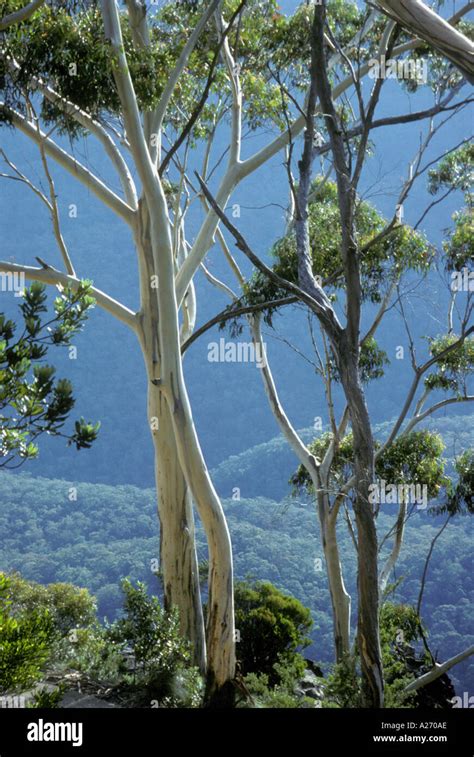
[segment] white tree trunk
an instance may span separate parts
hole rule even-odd
[[[173,250],[165,196],[160,183],[156,181],[150,187],[147,199],[150,222],[150,235],[153,257],[153,269],[158,280],[158,289],[153,289],[151,282],[150,311],[159,313],[159,317],[144,324],[144,341],[148,351],[149,380],[155,382],[168,404],[180,466],[190,489],[207,537],[209,554],[209,591],[207,611],[207,699],[210,704],[224,706],[231,704],[234,692],[232,682],[235,675],[234,600],[233,591],[233,563],[230,537],[221,503],[210,478],[195,428],[183,373],[178,312],[175,283]],[[155,328],[157,322],[158,335]]]
[[[249,320],[253,341],[264,357],[260,370],[266,395],[274,417],[284,437],[295,453],[299,461],[306,469],[311,478],[317,503],[321,537],[326,566],[333,613],[333,631],[336,662],[340,662],[350,651],[350,625],[351,597],[346,591],[339,554],[336,530],[337,513],[330,513],[329,497],[324,493],[328,491],[328,481],[321,482],[317,462],[293,427],[281,404],[266,353],[261,332],[261,316],[253,315]]]
[[[321,526],[321,535],[327,570],[329,588],[333,612],[333,631],[336,662],[342,662],[350,653],[350,630],[351,598],[346,589],[343,577],[336,532],[336,523],[337,519],[332,513],[320,516]]]
[[[140,330],[140,341],[147,374],[147,407],[148,419],[154,447],[154,463],[160,531],[160,564],[163,580],[165,607],[178,607],[181,634],[192,644],[192,661],[204,674],[206,670],[206,644],[195,540],[194,518],[191,495],[179,462],[169,408],[159,388],[153,382],[159,374],[160,360],[158,337],[158,307],[156,299],[156,289],[151,286],[154,268],[148,209],[142,198],[139,204],[139,217],[134,237],[138,255],[141,293]]]
[[[192,498],[179,462],[169,409],[161,393],[152,384],[149,393],[149,417],[157,417],[159,429],[156,433],[152,431],[155,454],[155,472],[160,524],[160,559],[166,608],[177,607],[180,615],[180,629],[183,636],[191,642],[193,663],[198,667],[203,675],[206,671],[206,651],[204,621],[201,600]]]

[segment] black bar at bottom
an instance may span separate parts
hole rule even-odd
[[[385,710],[379,711],[320,709],[281,710],[273,709],[239,709],[234,711],[167,709],[66,709],[50,710],[28,709],[0,709],[0,757],[20,757],[32,755],[112,755],[160,755],[172,749],[180,752],[187,747],[215,751],[258,748],[267,756],[273,748],[283,749],[289,739],[292,753],[297,753],[303,745],[315,754],[330,754],[328,748],[356,750],[364,755],[448,755],[452,757],[474,757],[473,719],[469,709],[441,710]]]

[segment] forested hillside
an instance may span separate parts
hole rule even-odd
[[[223,497],[230,497],[235,487],[240,489],[242,497],[249,498],[264,496],[279,501],[291,493],[291,487],[288,482],[297,467],[295,455],[282,437],[276,436],[269,441],[253,447],[238,455],[232,456],[225,460],[213,470],[214,481]],[[427,419],[423,427],[440,434],[445,445],[444,456],[451,461],[455,456],[472,445],[474,441],[474,416],[467,407],[466,415],[442,414]],[[321,432],[309,427],[301,431],[302,438],[308,443]],[[387,422],[377,427],[377,438],[384,440],[393,422]]]
[[[129,486],[108,486],[35,478],[25,473],[17,475],[1,472],[0,477],[0,537],[2,544],[1,570],[18,570],[24,577],[43,583],[62,581],[89,588],[98,598],[100,617],[114,618],[122,602],[120,582],[124,576],[145,581],[151,591],[161,592],[156,576],[159,541],[153,491]],[[300,501],[280,503],[264,497],[249,499],[243,496],[241,501],[224,500],[225,511],[233,537],[233,549],[237,576],[270,581],[295,596],[311,609],[314,620],[310,657],[328,664],[332,654],[330,603],[316,516],[312,504],[303,506]],[[472,526],[467,517],[461,517],[447,528],[435,547],[423,604],[423,619],[429,631],[430,644],[443,660],[474,642],[469,609],[474,598],[474,583],[472,565]],[[395,593],[396,601],[416,604],[424,561],[431,540],[439,529],[441,520],[422,511],[411,518],[396,575],[402,580]],[[356,560],[347,529],[341,524],[340,533],[345,575],[349,591],[355,590]],[[452,677],[460,691],[471,690],[474,680],[474,662],[467,660],[452,671]],[[385,512],[380,515],[378,527],[382,535],[394,523],[395,507],[393,515]],[[203,533],[198,529],[198,550],[201,560],[206,558]],[[75,495],[73,486],[77,486],[77,501],[68,498]]]

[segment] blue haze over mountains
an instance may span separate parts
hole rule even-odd
[[[96,308],[78,340],[78,360],[68,360],[67,350],[50,354],[60,374],[73,380],[77,400],[75,414],[103,422],[99,438],[91,450],[75,453],[58,440],[42,439],[40,459],[27,464],[30,474],[112,484],[129,483],[144,487],[153,484],[152,450],[146,420],[146,382],[141,356],[135,337],[121,324]],[[227,458],[274,437],[278,431],[268,407],[256,365],[207,362],[208,342],[230,335],[214,329],[192,345],[185,358],[185,371],[196,423],[208,464],[214,468]],[[97,286],[135,309],[138,305],[138,278],[134,247],[127,227],[71,177],[51,162],[55,177],[64,234],[79,276],[92,279]],[[61,265],[46,210],[34,195],[18,182],[1,180],[0,187],[0,226],[3,258],[34,264],[36,255],[57,266]],[[236,191],[231,202],[241,204],[241,217],[235,221],[255,251],[267,257],[272,244],[284,232],[287,186],[282,153],[248,179]],[[402,180],[406,179],[408,162],[418,150],[421,132],[426,133],[426,122],[373,131],[375,155],[367,164],[361,187],[363,193],[387,218],[392,216]],[[296,428],[311,426],[316,415],[326,421],[324,396],[311,366],[265,329],[270,360],[285,408]],[[411,378],[405,329],[393,310],[379,329],[378,340],[392,361],[384,378],[371,384],[366,392],[374,421],[379,423],[395,416]],[[446,330],[443,316],[447,293],[442,281],[434,274],[413,292],[412,323],[415,334],[436,334]],[[0,135],[1,144],[11,159],[36,182],[42,173],[38,152],[26,139],[4,129]],[[429,92],[409,96],[395,80],[385,84],[377,116],[397,114],[431,105]],[[310,354],[306,317],[301,309],[288,308],[275,319],[276,331]],[[427,216],[422,227],[431,241],[440,248],[443,229],[449,226],[451,213],[463,204],[461,195],[450,197]],[[197,278],[198,326],[229,303],[199,274]],[[74,153],[119,190],[115,175],[91,138],[74,143]],[[443,152],[447,145],[459,142],[469,134],[465,114],[454,118],[435,138],[425,161]],[[405,221],[415,223],[429,200],[424,177],[419,178],[405,206]],[[216,245],[208,257],[209,270],[233,284],[220,250]],[[269,140],[271,134],[251,134],[243,146],[244,158]],[[204,216],[196,202],[190,213],[188,233],[191,240]],[[0,293],[1,309],[14,316],[19,302],[11,293]],[[214,155],[218,156],[225,146],[227,127],[219,134]],[[395,360],[396,345],[406,346],[406,360]],[[77,204],[77,218],[68,218],[68,205]],[[234,251],[244,270],[250,269],[238,250]],[[262,481],[260,495],[268,494]],[[300,143],[296,144],[295,157],[300,153]],[[249,339],[245,330],[240,339]]]

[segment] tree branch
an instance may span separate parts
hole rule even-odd
[[[417,678],[405,687],[404,691],[408,693],[416,691],[437,679],[457,664],[461,662],[465,659],[474,654],[474,644],[465,650],[441,664],[437,664],[427,673]]]
[[[451,24],[436,13],[419,0],[375,0],[383,12],[411,33],[419,37],[444,55],[457,67],[470,83],[474,83],[474,44],[464,35],[453,28]]]
[[[45,263],[42,263],[43,268],[38,268],[4,261],[0,261],[0,272],[23,274],[27,280],[39,281],[54,286],[60,285],[64,287],[70,285],[75,292],[82,281],[76,277],[64,273]],[[106,311],[135,331],[138,325],[136,314],[124,305],[97,288],[91,286],[91,294],[94,298],[99,306]]]
[[[29,4],[3,17],[0,21],[0,31],[3,31],[14,24],[22,22],[29,19],[33,14],[44,2],[44,0],[33,0]]]
[[[63,168],[79,180],[100,200],[124,220],[130,226],[134,224],[135,213],[133,209],[117,195],[103,182],[88,169],[59,146],[43,132],[35,127],[26,117],[14,110],[7,108],[4,103],[0,103],[5,109],[12,120],[13,125],[22,133],[38,145],[43,143],[46,154],[52,158]]]

